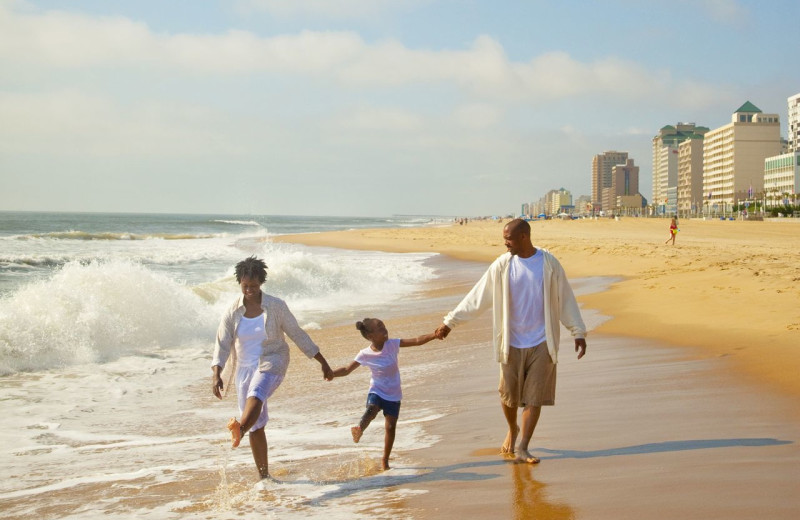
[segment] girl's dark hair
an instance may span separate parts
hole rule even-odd
[[[375,325],[378,320],[375,318],[364,318],[363,320],[356,323],[356,328],[360,331],[362,335],[365,339],[369,339],[368,336],[373,330]]]
[[[267,275],[267,266],[264,261],[253,256],[252,256],[236,264],[235,269],[236,282],[241,283],[242,279],[247,278],[253,278],[258,279],[261,284],[265,282]]]

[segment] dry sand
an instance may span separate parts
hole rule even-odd
[[[800,511],[800,416],[798,410],[800,354],[794,344],[800,336],[800,266],[795,262],[800,248],[800,222],[682,221],[675,247],[666,245],[668,221],[625,219],[533,222],[534,243],[557,254],[571,278],[597,276],[619,278],[608,290],[578,296],[589,322],[601,323],[600,313],[610,318],[590,333],[588,355],[578,362],[562,343],[557,406],[545,408],[531,446],[543,462],[535,466],[511,464],[498,454],[506,430],[496,395],[497,369],[488,346],[490,324],[487,314],[455,330],[446,341],[426,345],[419,355],[452,365],[452,377],[439,378],[405,389],[404,408],[421,401],[439,401],[450,415],[431,424],[430,430],[442,439],[432,448],[393,455],[395,468],[406,465],[423,471],[418,479],[397,479],[396,485],[425,492],[395,506],[399,515],[417,518],[614,519],[668,518],[791,519]],[[464,226],[353,231],[281,237],[277,240],[320,246],[400,252],[437,251],[449,256],[487,264],[503,251],[500,222],[474,222]],[[389,329],[401,335],[436,327],[440,314],[390,320]],[[414,364],[414,356],[406,355],[400,365]]]

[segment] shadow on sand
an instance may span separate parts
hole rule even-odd
[[[360,492],[389,487],[438,481],[480,481],[501,477],[496,473],[485,473],[466,472],[461,470],[477,469],[510,465],[528,467],[524,464],[516,465],[512,459],[508,459],[462,463],[438,467],[427,467],[423,466],[411,468],[422,473],[411,475],[392,475],[390,471],[377,476],[347,480],[325,481],[326,485],[334,484],[339,485],[338,489],[328,492],[306,503],[309,505],[320,505],[329,500],[345,497]],[[737,438],[735,439],[704,439],[677,441],[671,441],[592,451],[558,450],[535,448],[537,452],[550,454],[541,456],[541,460],[580,459],[661,453],[720,448],[745,447],[763,447],[785,445],[794,442],[769,438]]]

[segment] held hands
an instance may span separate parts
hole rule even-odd
[[[446,326],[447,325],[442,324],[435,330],[434,334],[436,338],[441,340],[445,339],[450,332],[451,331],[450,327]]]
[[[334,373],[330,366],[329,366],[327,362],[326,362],[322,364],[322,366],[323,378],[327,381],[332,381],[334,378]]]

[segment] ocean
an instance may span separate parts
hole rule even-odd
[[[382,423],[358,445],[353,445],[348,429],[361,415],[370,372],[324,383],[317,362],[306,360],[293,345],[291,371],[270,403],[270,465],[275,481],[258,482],[246,439],[239,450],[230,450],[225,422],[237,412],[233,398],[220,402],[210,396],[210,363],[214,337],[222,310],[240,294],[232,270],[236,262],[253,254],[265,260],[269,268],[264,291],[284,299],[302,326],[316,339],[334,368],[349,361],[363,343],[351,323],[367,315],[388,318],[444,311],[455,301],[423,297],[442,277],[443,260],[430,253],[397,254],[316,248],[271,242],[275,235],[361,228],[443,225],[451,219],[431,217],[352,218],[233,215],[193,215],[0,212],[0,516],[19,519],[116,518],[237,518],[256,514],[268,518],[351,518],[392,516],[388,505],[411,490],[383,491],[378,467],[382,445]],[[436,441],[424,432],[423,424],[447,412],[440,407],[419,406],[403,415],[394,453],[432,445]],[[402,365],[404,385],[445,369],[432,361]],[[483,268],[462,264],[456,271],[473,280]],[[392,469],[393,478],[414,469]],[[343,339],[329,332],[347,330]]]

